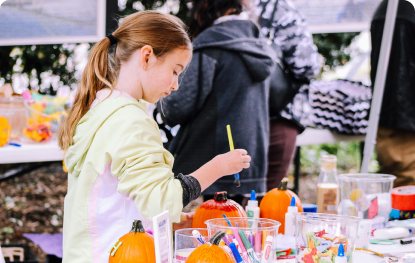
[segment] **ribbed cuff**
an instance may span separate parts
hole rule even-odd
[[[197,179],[192,176],[188,175],[184,175],[180,173],[180,174],[173,176],[176,177],[174,178],[179,180],[182,186],[183,190],[183,207],[187,206],[190,202],[191,201],[197,199],[201,194],[201,188],[200,184]]]

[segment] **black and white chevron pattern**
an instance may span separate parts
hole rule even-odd
[[[316,128],[328,129],[338,133],[347,134],[366,134],[368,126],[368,117],[372,95],[371,88],[360,83],[344,80],[336,80],[332,81],[312,81],[309,87],[309,94],[312,111],[311,115],[312,121]]]

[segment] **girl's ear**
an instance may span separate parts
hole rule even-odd
[[[147,45],[146,45],[141,48],[141,61],[142,69],[146,69],[148,65],[149,60],[152,55],[154,55],[153,48],[151,46]]]

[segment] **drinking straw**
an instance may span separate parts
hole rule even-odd
[[[228,137],[230,148],[231,152],[232,151],[234,150],[234,146],[232,137],[230,125],[228,125],[226,126],[227,130]],[[239,177],[239,173],[235,173],[237,174],[234,174],[234,184],[236,187],[240,187],[241,185],[241,183]]]
[[[255,233],[255,242],[254,249],[257,255],[257,257],[261,257],[261,233],[259,232],[257,233]]]
[[[252,247],[248,239],[245,234],[241,229],[239,232],[240,239],[241,237],[243,244],[244,245],[250,258],[252,263],[260,263],[260,261],[256,256]]]
[[[225,219],[230,227],[233,227],[231,223],[225,214],[223,214],[224,219]],[[237,223],[236,222],[236,224],[237,224]]]
[[[233,233],[234,231],[235,238],[238,242],[242,252],[242,256],[244,260],[244,261],[249,262],[247,251],[244,246],[243,241],[241,239],[240,234],[239,236],[237,228],[233,228]]]

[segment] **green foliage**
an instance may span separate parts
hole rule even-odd
[[[362,157],[361,152],[361,142],[341,142],[330,144],[315,145],[305,146],[301,147],[301,174],[310,175],[318,175],[320,170],[321,161],[321,157],[328,154],[337,156],[337,166],[338,174],[347,173],[359,173],[361,164]],[[372,157],[372,161],[369,168],[370,172],[379,172],[379,166],[376,160],[377,160],[376,153]]]
[[[317,47],[319,52],[325,59],[325,67],[322,69],[325,71],[331,70],[338,66],[341,66],[347,63],[351,59],[350,55],[351,51],[348,47],[349,47],[355,37],[359,35],[359,33],[332,33],[328,34],[317,34],[313,35],[313,42]]]
[[[32,89],[36,89],[43,93],[55,93],[57,87],[44,87],[41,85],[44,80],[41,74],[46,72],[52,75],[59,77],[59,85],[62,86],[66,85],[71,86],[76,80],[74,79],[76,70],[73,64],[74,51],[76,44],[61,44],[57,45],[38,45],[26,46],[4,47],[0,48],[0,82],[13,83],[13,74],[25,74],[29,80],[27,88]],[[350,50],[347,48],[358,33],[337,33],[335,34],[318,34],[313,36],[314,42],[317,46],[320,54],[325,58],[325,65],[324,70],[326,71],[345,64],[350,60]],[[167,0],[121,0],[119,3],[119,16],[123,17],[138,11],[150,9],[159,9],[165,7]],[[186,4],[187,0],[175,0],[174,4],[180,5],[176,13],[170,12],[171,14],[176,15],[184,21],[187,21],[189,11]]]

